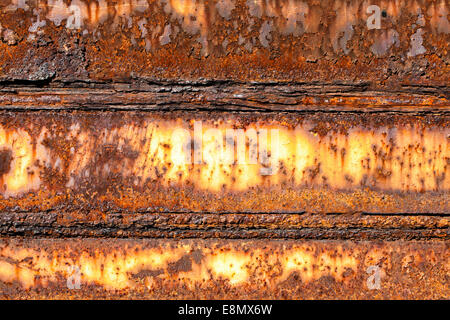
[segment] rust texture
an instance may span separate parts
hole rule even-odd
[[[178,299],[186,298],[207,299],[239,298],[260,299],[356,298],[369,299],[418,299],[422,298],[449,299],[449,252],[448,243],[438,242],[388,242],[384,243],[333,241],[309,241],[303,242],[287,241],[183,240],[85,240],[3,240],[0,244],[0,295],[4,298],[153,298]],[[380,270],[380,289],[372,291],[367,283],[371,273],[367,271],[370,266],[377,266]],[[80,289],[69,290],[66,284],[74,268],[81,276]]]
[[[61,112],[11,113],[5,112],[0,115],[0,141],[5,162],[2,176],[0,206],[2,210],[14,211],[77,210],[104,212],[227,212],[356,213],[422,213],[449,214],[448,200],[449,184],[448,165],[450,157],[449,140],[449,117],[445,115],[374,114],[342,113],[290,114],[197,112],[195,116],[187,112],[156,113],[118,112],[85,112],[67,113]],[[242,131],[242,139],[225,132],[230,129]],[[268,137],[267,145],[263,144],[263,129]],[[273,132],[277,132],[277,141],[271,144]],[[257,155],[256,162],[250,162],[253,154]]]
[[[117,1],[57,0],[1,0],[0,78],[4,81],[64,81],[120,81],[140,78],[149,79],[196,80],[200,78],[263,81],[295,81],[344,82],[369,81],[374,85],[391,88],[403,85],[419,85],[441,88],[449,82],[449,59],[448,44],[450,31],[448,2],[444,0],[360,1],[329,0],[325,1],[307,0],[219,0],[215,1],[195,0],[121,0]],[[379,24],[374,24],[372,5],[378,5]]]
[[[54,82],[44,86],[31,83],[27,87],[18,83],[8,83],[0,84],[0,109],[16,111],[63,110],[76,110],[149,111],[171,111],[175,110],[196,111],[220,111],[301,112],[319,111],[326,112],[379,112],[384,111],[408,113],[425,113],[440,112],[447,114],[450,109],[448,86],[436,87],[417,87],[405,85],[390,90],[373,88],[369,82],[354,84],[337,83],[333,84],[317,83],[293,83],[289,84],[262,82],[244,82],[209,80],[187,81],[152,81],[140,79],[135,81],[127,82],[76,84],[71,83],[64,85]]]
[[[159,238],[182,239],[205,238],[240,239],[277,239],[358,240],[384,241],[403,240],[448,240],[450,235],[450,219],[444,216],[434,215],[374,215],[354,214],[350,215],[286,214],[273,213],[263,214],[238,214],[228,213],[224,214],[210,213],[134,213],[126,214],[109,212],[101,217],[97,214],[80,211],[65,213],[58,211],[47,211],[38,213],[20,212],[3,212],[0,217],[0,235],[5,236],[32,238],[70,238],[77,237],[110,238]]]
[[[449,299],[450,165],[450,5],[443,0],[0,0],[0,299],[128,298],[139,299],[349,299]],[[374,289],[367,284],[374,267],[381,272],[381,287]],[[71,289],[68,283],[79,270],[81,289]]]

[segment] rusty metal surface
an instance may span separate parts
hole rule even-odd
[[[200,81],[164,81],[154,82],[140,79],[135,81],[127,82],[76,84],[64,84],[53,82],[45,86],[40,86],[31,84],[26,86],[19,83],[0,83],[0,109],[16,111],[61,110],[84,110],[161,111],[183,110],[187,111],[210,110],[220,111],[301,112],[319,111],[336,112],[381,112],[424,113],[441,112],[446,114],[450,111],[449,86],[434,87],[401,85],[399,88],[383,89],[372,88],[369,82],[356,84],[348,83],[292,83],[288,84],[263,82],[243,82],[208,80]]]
[[[329,0],[325,1],[307,0],[219,0],[215,1],[193,0],[171,0],[151,1],[143,0],[97,1],[77,0],[72,2],[60,0],[1,0],[0,78],[6,81],[104,81],[142,78],[151,79],[195,80],[199,78],[268,81],[317,81],[321,82],[340,81],[368,81],[374,85],[392,88],[402,84],[441,87],[449,83],[449,59],[448,44],[450,31],[448,2],[444,0],[360,1]],[[374,27],[372,5],[378,5],[380,23]]]
[[[179,239],[211,238],[228,239],[283,239],[348,240],[361,240],[382,241],[405,240],[449,240],[450,232],[450,220],[447,216],[431,215],[398,215],[388,216],[384,215],[306,214],[252,214],[178,213],[131,213],[127,214],[108,212],[102,215],[80,211],[66,213],[57,210],[42,212],[3,212],[0,216],[0,234],[4,236],[30,238],[38,237],[55,238],[91,237],[98,238],[156,238]]]
[[[360,298],[387,299],[424,298],[449,299],[449,253],[448,242],[389,242],[385,243],[363,242],[310,241],[301,243],[289,241],[177,240],[98,240],[94,239],[76,240],[35,240],[29,241],[4,239],[0,243],[0,295],[4,298],[122,298],[211,299],[236,298],[261,299]],[[371,266],[378,266],[381,270],[381,289],[369,290],[367,280],[370,275],[366,270]],[[70,266],[78,266],[81,277],[80,289],[69,290],[66,285]]]
[[[450,53],[450,5],[446,0],[302,0],[0,0],[0,299],[130,298],[135,299],[449,299],[450,176]],[[369,268],[381,269],[381,288],[368,289]],[[67,282],[75,266],[81,271],[81,289],[69,289]],[[244,136],[227,137],[228,130]]]
[[[4,211],[82,210],[104,212],[234,212],[391,213],[423,213],[446,214],[450,212],[448,197],[449,186],[448,163],[450,158],[449,137],[449,117],[445,115],[374,114],[340,113],[290,114],[196,112],[147,113],[131,112],[57,112],[15,113],[3,112],[0,116],[0,138],[2,163],[0,208]],[[275,129],[279,137],[276,144],[264,146],[261,138],[263,128],[270,136]],[[244,133],[242,141],[235,136],[225,134],[227,129],[242,129]],[[258,162],[252,164],[250,156],[259,151]],[[174,133],[185,128],[188,134],[181,137]],[[239,148],[244,149],[245,153],[238,153]]]

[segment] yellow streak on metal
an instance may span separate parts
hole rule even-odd
[[[97,250],[94,254],[72,251],[70,247],[50,252],[46,251],[4,246],[0,248],[0,281],[11,283],[17,281],[25,290],[39,285],[45,287],[51,282],[55,282],[58,275],[67,278],[69,274],[69,266],[79,266],[83,284],[97,284],[108,290],[123,289],[131,289],[137,284],[132,277],[141,271],[164,271],[156,277],[168,280],[177,280],[192,285],[210,280],[226,280],[232,285],[238,285],[243,284],[251,278],[259,281],[265,281],[272,286],[284,281],[294,272],[298,272],[305,283],[316,280],[323,276],[331,276],[338,281],[343,281],[343,275],[346,270],[351,269],[356,272],[357,264],[356,253],[345,251],[340,248],[335,253],[321,252],[312,246],[304,245],[297,245],[288,250],[271,252],[265,249],[257,248],[249,253],[229,246],[217,248],[201,247],[202,260],[198,261],[193,261],[191,270],[180,270],[170,273],[168,268],[170,264],[191,253],[194,248],[189,245],[179,245],[175,247],[165,247],[145,249],[138,245],[120,249],[112,249],[107,252]],[[19,262],[13,265],[10,260]]]
[[[39,190],[44,167],[63,172],[66,165],[68,182],[66,188],[76,188],[76,177],[101,177],[113,173],[135,178],[135,186],[149,179],[157,180],[164,186],[183,186],[189,182],[199,189],[215,192],[223,190],[243,191],[256,186],[279,185],[283,182],[292,183],[298,187],[315,186],[325,186],[335,189],[355,189],[364,184],[384,190],[411,191],[444,191],[450,188],[450,178],[447,172],[447,162],[450,157],[450,149],[447,129],[435,128],[419,130],[415,128],[402,128],[394,129],[380,128],[372,131],[355,128],[349,130],[347,134],[333,133],[320,137],[310,131],[313,125],[306,123],[292,130],[278,125],[260,125],[253,123],[246,128],[245,146],[234,140],[235,149],[227,147],[225,139],[227,132],[232,126],[227,123],[204,123],[202,130],[203,164],[193,164],[193,151],[182,147],[189,146],[194,135],[192,130],[183,135],[174,134],[176,128],[189,129],[188,125],[180,121],[160,120],[143,126],[127,125],[118,128],[102,130],[99,139],[89,131],[81,130],[79,125],[73,125],[66,139],[70,141],[75,138],[79,147],[70,149],[70,158],[64,166],[55,151],[41,143],[44,138],[51,138],[55,136],[45,127],[34,143],[27,132],[21,129],[13,130],[0,128],[0,150],[11,150],[13,158],[10,171],[3,178],[6,189],[0,190],[4,197],[18,196],[25,192]],[[127,148],[136,151],[138,156],[133,160],[124,157],[121,161],[106,159],[103,165],[89,166],[102,145],[114,148],[120,153]],[[253,164],[249,152],[265,149],[270,153],[270,164],[276,168],[273,175],[262,176],[261,171],[264,167],[262,158]],[[278,143],[269,139],[266,148],[259,138],[255,142],[249,133],[251,129],[270,132],[278,129],[279,137]],[[238,149],[245,150],[245,160],[236,148],[236,144]],[[252,141],[258,145],[256,150]]]
[[[101,243],[98,249],[85,249],[75,240],[72,244],[69,240],[65,245],[59,245],[53,248],[39,245],[35,248],[23,248],[18,244],[1,244],[0,249],[0,281],[7,283],[18,283],[24,289],[47,287],[54,282],[65,287],[65,281],[70,275],[70,267],[77,266],[80,270],[81,285],[97,285],[106,290],[138,290],[142,286],[157,290],[156,281],[166,281],[176,286],[181,284],[189,288],[209,287],[214,285],[214,281],[224,281],[234,287],[245,286],[250,287],[263,285],[269,290],[276,288],[294,275],[304,284],[316,281],[323,277],[330,277],[344,286],[354,279],[358,279],[360,271],[365,273],[363,279],[367,278],[366,270],[368,266],[380,265],[382,278],[394,267],[393,256],[398,254],[402,268],[408,268],[412,265],[419,265],[424,261],[434,264],[439,262],[444,271],[449,269],[448,256],[437,257],[434,251],[422,251],[411,246],[375,245],[362,244],[350,247],[337,243],[292,243],[288,246],[271,243],[253,246],[252,242],[239,244],[210,242],[184,242],[170,245],[166,243],[149,248],[133,242],[117,247],[104,247]],[[180,266],[179,262],[187,258],[191,263]]]

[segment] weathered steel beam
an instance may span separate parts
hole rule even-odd
[[[449,253],[448,242],[384,242],[310,241],[305,242],[287,241],[179,240],[119,240],[115,239],[53,240],[5,240],[0,240],[0,298],[119,298],[214,299],[234,298],[261,299],[359,298],[368,299],[418,299],[422,298],[449,299]]]
[[[213,110],[217,111],[302,112],[310,111],[379,112],[383,111],[409,113],[440,112],[446,114],[450,111],[450,92],[448,86],[434,87],[416,87],[404,86],[397,88],[378,90],[371,88],[369,83],[354,84],[322,83],[292,83],[288,84],[259,82],[255,83],[226,81],[200,81],[180,82],[168,81],[152,83],[142,79],[131,82],[107,83],[72,84],[52,83],[44,87],[33,85],[26,86],[12,83],[0,83],[0,109],[13,111],[64,110],[79,110],[166,111],[180,110],[205,111]]]
[[[102,238],[161,238],[178,239],[209,238],[236,239],[302,239],[325,240],[363,240],[382,241],[405,240],[450,240],[450,217],[435,215],[364,215],[354,214],[350,215],[290,214],[271,213],[265,214],[238,214],[228,213],[224,214],[206,213],[122,213],[106,212],[102,214],[80,211],[67,213],[56,210],[49,212],[1,212],[0,217],[0,236],[35,238],[71,238],[75,237]]]
[[[102,212],[214,212],[356,213],[450,213],[448,194],[450,188],[448,166],[450,157],[449,136],[449,116],[445,114],[335,113],[292,114],[288,113],[155,112],[39,112],[29,113],[1,112],[0,117],[0,153],[2,161],[0,191],[0,210],[7,211],[84,210]]]

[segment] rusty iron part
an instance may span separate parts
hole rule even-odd
[[[271,239],[360,240],[384,241],[403,240],[449,240],[450,220],[447,216],[431,215],[394,215],[354,214],[350,215],[340,214],[287,214],[273,213],[263,214],[207,213],[132,213],[126,214],[109,212],[101,216],[94,212],[87,213],[80,211],[65,213],[58,211],[47,211],[43,212],[3,212],[0,217],[0,234],[4,236],[30,238],[34,237],[43,238],[85,237],[92,238],[159,238],[182,239],[208,238],[231,239]]]
[[[325,113],[303,114],[279,113],[252,113],[186,112],[117,112],[64,112],[0,113],[0,136],[4,161],[1,182],[0,209],[6,211],[84,210],[106,212],[198,212],[267,213],[271,212],[298,213],[403,213],[446,214],[450,212],[448,197],[449,187],[448,163],[450,158],[449,137],[449,115],[420,115],[377,113]],[[259,154],[258,163],[251,163],[250,155],[264,149],[261,130],[266,130],[267,135],[278,132],[277,146],[267,143],[267,161]],[[230,129],[243,131],[242,140],[225,132]],[[175,132],[183,128],[188,134],[180,138]],[[245,149],[242,162],[238,153],[239,147]],[[200,150],[199,162],[194,158]],[[219,161],[221,157],[232,161]]]
[[[450,7],[446,0],[321,0],[71,0],[0,0],[0,299],[132,298],[137,299],[333,299],[449,299],[450,168]],[[375,269],[381,273],[380,288],[370,288],[368,280]],[[68,283],[79,270],[81,289],[72,289]]]
[[[389,89],[399,88],[403,85],[415,87],[419,84],[424,88],[447,88],[450,73],[448,44],[450,35],[449,6],[446,0],[403,0],[399,1],[387,0],[359,1],[329,0],[324,1],[308,0],[301,1],[291,0],[162,0],[158,1],[138,0],[73,0],[1,0],[0,78],[4,81],[41,82],[60,81],[64,82],[127,81],[134,79],[197,80],[201,78],[220,80],[306,82],[366,82]]]
[[[448,242],[386,242],[382,243],[337,241],[279,241],[257,240],[247,241],[225,240],[95,240],[91,239],[75,240],[10,240],[0,241],[0,298],[119,298],[181,299],[186,298],[207,299],[242,298],[257,299],[360,298],[418,299],[423,298],[448,299],[449,253]],[[380,276],[379,289],[375,289],[371,283],[371,268],[376,267]],[[76,274],[80,276],[78,290],[73,278]]]
[[[449,114],[449,87],[416,87],[405,85],[388,91],[378,88],[373,88],[369,82],[356,84],[348,83],[292,83],[288,84],[264,82],[242,82],[209,80],[187,81],[152,81],[140,79],[132,82],[96,83],[82,84],[52,82],[42,87],[32,82],[25,86],[19,83],[0,82],[0,106],[2,110],[18,111],[63,110],[74,110],[95,111],[99,110],[124,111],[234,111],[249,112],[253,111],[266,112],[310,112],[314,111],[329,112],[380,112],[385,111],[407,113],[438,113]]]

